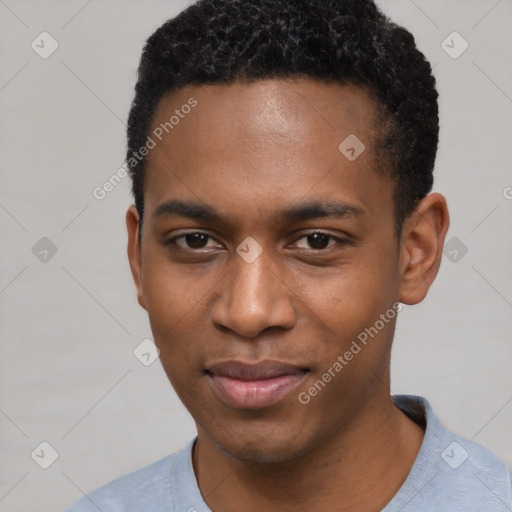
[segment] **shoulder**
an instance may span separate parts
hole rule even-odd
[[[172,511],[171,478],[178,454],[173,454],[162,458],[144,467],[120,477],[101,487],[89,493],[64,512],[96,512],[100,510],[104,512],[124,512],[140,510],[163,511]]]
[[[500,511],[512,509],[512,481],[510,469],[497,457],[484,447],[477,443],[462,437],[444,427],[433,411],[427,400],[421,397],[407,396],[395,396],[392,401],[414,419],[423,416],[426,426],[425,438],[417,459],[405,484],[398,494],[393,504],[400,504],[403,512],[414,510],[445,510],[469,512],[474,511]],[[390,506],[387,512],[395,509]]]
[[[502,510],[504,505],[508,511],[512,509],[512,479],[510,469],[496,456],[484,447],[479,444],[447,431],[445,446],[440,455],[442,462],[444,479],[450,492],[453,496],[465,501],[477,510]]]
[[[442,442],[439,449],[436,470],[430,486],[426,493],[430,502],[440,506],[450,505],[452,510],[499,512],[512,509],[512,480],[509,468],[497,457],[481,445],[446,430],[441,438]]]

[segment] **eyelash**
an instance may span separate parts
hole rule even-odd
[[[198,252],[204,251],[205,248],[197,249],[189,248],[185,248],[178,245],[176,241],[187,236],[196,234],[200,234],[206,236],[208,240],[215,240],[215,238],[208,234],[201,231],[190,231],[192,232],[183,233],[179,235],[173,237],[165,241],[164,243],[167,247],[173,245],[185,251]],[[313,235],[318,234],[328,237],[329,241],[334,240],[337,244],[341,246],[349,244],[349,240],[337,237],[329,233],[322,231],[314,231],[303,235],[296,239],[294,243],[298,242],[298,241]],[[301,249],[304,250],[319,252],[326,252],[334,246],[329,246],[322,249]]]

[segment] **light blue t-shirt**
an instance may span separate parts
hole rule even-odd
[[[395,395],[392,401],[418,423],[426,425],[425,436],[419,453],[404,484],[382,512],[512,512],[512,480],[510,471],[502,462],[483,447],[459,436],[444,428],[425,399],[417,396]],[[167,456],[147,466],[119,478],[85,496],[73,506],[64,512],[162,512],[211,512],[201,496],[192,465],[192,450],[195,439],[180,453]]]

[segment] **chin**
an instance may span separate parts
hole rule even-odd
[[[234,432],[230,435],[225,431],[216,435],[208,434],[214,445],[221,451],[231,458],[240,462],[260,464],[274,464],[285,463],[296,459],[308,452],[308,448],[312,442],[305,437],[303,428],[293,433],[288,424],[287,431],[276,432],[280,427],[257,432],[251,429],[245,432]]]

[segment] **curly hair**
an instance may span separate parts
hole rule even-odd
[[[377,118],[383,121],[376,154],[384,160],[394,183],[394,203],[396,230],[399,234],[403,221],[413,211],[419,200],[430,192],[433,182],[433,171],[439,136],[438,95],[430,64],[417,48],[412,34],[389,20],[371,0],[199,0],[155,31],[146,42],[139,66],[134,98],[128,120],[127,168],[130,174],[135,205],[142,221],[144,210],[144,188],[145,160],[132,158],[133,154],[145,144],[158,103],[165,94],[188,85],[229,84],[237,80],[252,81],[270,78],[303,77],[341,84],[352,83],[367,89],[375,100]]]

